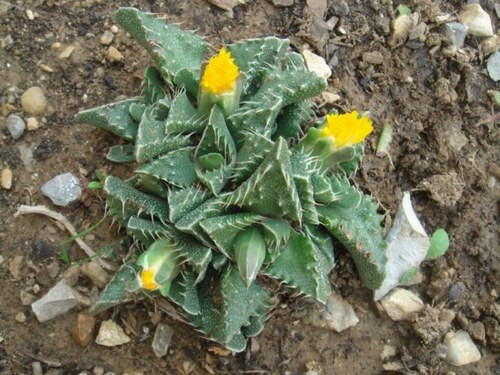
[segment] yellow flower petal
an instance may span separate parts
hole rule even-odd
[[[335,148],[339,149],[346,146],[350,146],[362,142],[373,130],[372,122],[367,116],[359,117],[358,111],[352,111],[354,112],[339,115],[335,114],[327,115],[325,125],[321,130],[320,137],[332,137]]]
[[[140,278],[141,282],[143,288],[150,291],[158,289],[159,285],[154,281],[155,275],[155,271],[152,269],[143,269],[140,274]]]
[[[201,86],[203,90],[213,93],[218,95],[234,91],[236,82],[239,75],[239,67],[234,63],[234,59],[231,57],[231,53],[224,48],[222,48],[219,53],[210,59],[204,71],[201,82]]]

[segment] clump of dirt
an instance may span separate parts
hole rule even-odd
[[[500,134],[496,120],[497,104],[488,93],[496,87],[485,71],[485,58],[479,51],[480,38],[468,36],[464,47],[453,51],[441,32],[442,18],[451,21],[463,2],[453,1],[404,1],[418,16],[406,37],[395,42],[391,22],[397,15],[393,1],[330,1],[323,19],[314,18],[305,2],[296,1],[288,6],[274,5],[285,1],[250,1],[234,7],[231,15],[203,0],[185,2],[115,1],[88,0],[78,1],[0,1],[0,61],[0,155],[2,167],[13,171],[13,187],[0,190],[0,266],[3,271],[0,275],[0,369],[3,374],[29,372],[37,366],[51,374],[99,371],[150,373],[238,373],[301,374],[306,372],[375,374],[391,368],[385,361],[400,364],[393,368],[402,373],[498,373],[499,331],[500,255],[498,251],[499,146]],[[138,94],[141,76],[149,58],[114,22],[114,12],[118,6],[135,6],[142,10],[165,14],[167,22],[180,22],[184,28],[195,29],[215,45],[263,35],[276,35],[291,39],[293,47],[299,49],[307,43],[330,64],[333,70],[328,89],[336,100],[321,104],[318,117],[332,109],[369,111],[377,129],[366,145],[366,153],[357,183],[378,200],[389,216],[394,214],[404,191],[412,191],[416,209],[429,233],[444,227],[451,237],[451,247],[445,258],[422,266],[423,283],[411,287],[428,305],[416,323],[394,322],[374,306],[370,290],[363,288],[347,252],[336,246],[337,265],[331,276],[332,285],[355,309],[361,323],[339,334],[306,325],[302,317],[311,301],[280,293],[278,307],[271,315],[264,331],[252,340],[246,352],[234,356],[206,340],[180,321],[163,301],[137,301],[99,315],[98,320],[114,319],[132,339],[132,343],[107,349],[92,342],[84,349],[72,339],[76,316],[83,306],[41,325],[29,307],[30,295],[38,300],[69,267],[61,258],[60,250],[69,235],[45,217],[12,217],[20,204],[51,204],[40,192],[40,186],[59,173],[70,172],[92,182],[98,169],[127,177],[128,169],[105,160],[106,148],[115,142],[112,135],[73,122],[75,112]],[[31,86],[41,86],[49,102],[49,109],[37,118],[41,126],[14,141],[4,125],[8,114],[15,113],[26,119],[19,97]],[[434,350],[449,329],[466,329],[482,353],[482,360],[459,369],[451,366]],[[60,210],[80,231],[96,223],[104,214],[104,203],[98,193],[91,193],[83,203]],[[174,336],[167,356],[158,360],[151,349],[152,334],[159,320],[174,327]],[[96,250],[124,235],[108,221],[84,238]],[[388,158],[375,156],[376,143],[385,122],[393,126],[394,133]],[[78,290],[91,298],[100,290],[82,275],[77,284]],[[497,27],[498,21],[492,1],[480,1]],[[116,48],[124,58],[112,62],[106,57],[110,46]],[[75,261],[86,258],[74,244],[68,254]],[[380,359],[385,345],[396,348],[393,357]],[[114,31],[111,43],[101,44],[101,36],[107,31]],[[32,150],[33,161],[19,151]],[[60,54],[71,51],[69,57]]]

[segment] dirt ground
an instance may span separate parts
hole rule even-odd
[[[447,13],[453,18],[465,1],[401,1],[419,14],[422,28],[415,27],[414,39],[395,44],[390,26],[398,3],[390,0],[330,1],[326,21],[335,15],[339,20],[324,43],[315,39],[305,1],[295,1],[293,6],[277,7],[271,1],[255,0],[235,7],[231,15],[203,0],[181,1],[149,1],[53,0],[13,1],[0,1],[7,11],[0,16],[0,105],[0,168],[11,168],[14,180],[11,190],[0,189],[0,374],[34,374],[33,363],[40,362],[44,374],[101,373],[106,370],[118,374],[303,374],[308,370],[323,374],[377,374],[387,372],[409,374],[500,374],[500,261],[498,236],[499,156],[500,131],[496,119],[497,107],[488,92],[497,87],[486,72],[485,57],[479,52],[481,38],[468,36],[461,51],[450,52],[436,17]],[[98,315],[98,322],[111,318],[124,327],[132,342],[111,349],[93,343],[82,349],[72,338],[75,316],[86,307],[82,306],[41,325],[28,305],[21,304],[21,292],[42,296],[69,267],[60,257],[60,248],[69,235],[44,216],[12,217],[20,204],[44,204],[65,215],[79,230],[96,223],[104,214],[104,204],[97,196],[70,208],[53,207],[39,188],[54,176],[68,171],[92,181],[98,168],[126,177],[128,171],[105,160],[107,149],[115,140],[111,134],[74,122],[75,112],[139,93],[140,78],[149,58],[122,29],[117,31],[111,44],[123,54],[124,60],[114,64],[104,58],[108,46],[100,44],[101,35],[114,25],[114,11],[120,6],[134,6],[140,9],[166,14],[168,22],[181,22],[186,29],[195,29],[215,46],[245,38],[275,35],[291,39],[293,47],[299,49],[307,42],[334,67],[328,90],[339,96],[333,103],[321,103],[317,111],[320,116],[330,109],[370,111],[376,129],[366,144],[366,155],[356,183],[376,198],[392,218],[404,191],[412,191],[414,205],[428,233],[442,226],[451,236],[451,247],[445,258],[423,264],[421,283],[411,287],[428,306],[417,322],[394,322],[372,302],[372,293],[362,286],[349,255],[338,245],[336,249],[337,264],[331,276],[332,287],[352,304],[361,322],[340,334],[309,326],[303,321],[313,302],[286,294],[280,295],[280,305],[271,315],[264,331],[250,343],[247,351],[234,356],[200,337],[193,329],[172,319],[150,301],[126,305]],[[48,111],[36,118],[42,126],[13,141],[4,124],[10,112],[27,118],[20,105],[21,94],[31,86],[41,86],[50,104]],[[480,361],[459,368],[448,365],[437,349],[448,329],[464,329],[470,332],[483,357]],[[168,355],[157,359],[150,347],[155,324],[160,319],[175,329]],[[84,239],[96,250],[121,235],[108,221]],[[377,140],[385,122],[395,129],[389,158],[375,156]],[[81,292],[93,295],[98,291],[82,276],[76,284]],[[497,27],[499,22],[492,1],[480,1]],[[380,359],[384,344],[396,348],[394,357]],[[33,163],[23,161],[19,147],[33,150]],[[69,252],[73,259],[83,258],[82,251],[73,244]],[[58,57],[68,45],[76,48],[67,60]],[[379,61],[369,59],[374,51]]]

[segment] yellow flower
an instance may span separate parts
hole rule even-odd
[[[331,114],[326,116],[326,123],[321,130],[320,135],[322,137],[333,137],[334,147],[338,149],[356,144],[363,141],[373,130],[372,120],[365,116],[360,117],[357,111],[354,111],[346,114]]]
[[[143,269],[140,274],[140,279],[142,287],[147,290],[151,291],[155,290],[159,288],[159,285],[155,282],[155,278],[156,270],[150,268],[148,269]]]
[[[222,48],[219,53],[211,58],[206,67],[201,80],[201,85],[202,89],[211,93],[218,95],[234,91],[237,79],[239,75],[239,69],[231,55],[231,53],[224,48]]]

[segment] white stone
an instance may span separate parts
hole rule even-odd
[[[301,52],[308,70],[315,73],[320,77],[327,79],[331,76],[332,72],[330,68],[326,62],[321,56],[317,55],[310,51],[305,49]]]
[[[103,321],[100,327],[98,335],[95,342],[99,345],[110,347],[117,346],[130,342],[130,338],[126,335],[122,328],[115,323],[111,320]]]
[[[47,100],[41,88],[37,86],[35,86],[28,89],[22,94],[21,99],[21,104],[24,111],[34,116],[39,115],[44,113],[48,105]]]
[[[41,189],[43,194],[51,199],[54,204],[60,206],[67,206],[79,200],[82,192],[80,185],[80,180],[75,176],[70,173],[65,173],[55,177],[43,185]]]
[[[114,35],[112,31],[108,30],[106,30],[103,34],[100,39],[100,43],[104,45],[110,45],[114,38]]]
[[[412,206],[410,193],[405,192],[392,226],[387,234],[385,238],[389,245],[387,251],[387,257],[386,276],[380,288],[375,291],[374,299],[378,300],[388,293],[392,289],[399,285],[402,277],[409,270],[419,266],[426,256],[430,245],[430,241],[424,229],[416,215]]]
[[[341,332],[348,328],[352,327],[359,323],[359,319],[351,305],[334,292],[333,292],[328,296],[325,308],[318,311],[317,310],[312,312],[306,317],[305,322],[319,328],[327,328],[337,332]]]
[[[171,341],[173,336],[173,330],[167,324],[159,323],[156,328],[154,336],[152,343],[152,348],[157,358],[160,358],[166,355]]]
[[[79,304],[83,299],[83,297],[66,283],[65,279],[61,279],[45,296],[34,302],[31,306],[33,311],[40,322],[45,322],[67,312]]]
[[[12,170],[8,169],[10,168],[4,168],[6,169],[2,169],[1,173],[0,182],[0,186],[5,189],[7,190],[11,189],[12,185],[13,175]]]
[[[458,14],[458,18],[460,22],[469,27],[468,34],[475,36],[482,37],[488,37],[494,35],[491,19],[487,12],[483,10],[480,4],[468,4],[463,6],[461,10]]]
[[[29,131],[33,131],[37,129],[41,126],[37,119],[34,117],[30,117],[26,119],[27,130],[28,129]]]
[[[488,73],[491,79],[495,81],[499,81],[500,79],[500,52],[497,51],[491,55],[488,60],[486,65]]]
[[[455,332],[448,332],[445,337],[444,342],[447,348],[446,359],[449,364],[456,366],[461,366],[479,361],[481,358],[481,354],[467,332],[462,330]]]
[[[396,288],[381,300],[381,303],[384,309],[392,320],[396,321],[403,320],[413,321],[424,307],[423,301],[415,294],[408,290],[400,288]]]

